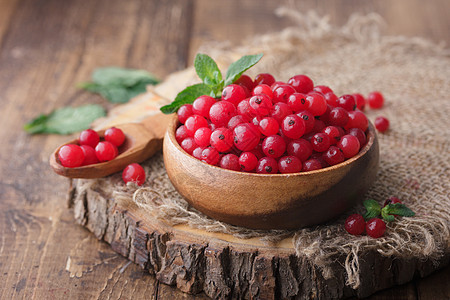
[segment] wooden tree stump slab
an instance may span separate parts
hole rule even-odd
[[[346,275],[344,269],[345,255],[337,256],[334,260],[332,267],[337,271],[335,277],[328,279],[324,278],[320,269],[304,255],[297,255],[293,246],[292,236],[272,245],[267,245],[257,238],[241,239],[226,234],[212,233],[182,225],[171,226],[153,217],[140,208],[133,202],[114,199],[110,192],[96,188],[81,190],[72,185],[69,194],[69,205],[73,207],[76,221],[94,233],[97,238],[110,244],[113,250],[139,265],[157,278],[162,283],[177,286],[181,291],[192,294],[203,292],[212,298],[225,299],[243,298],[248,299],[334,299],[352,296],[365,297],[379,290],[411,281],[415,276],[423,277],[448,264],[450,258],[448,254],[437,262],[410,259],[406,260],[398,257],[386,257],[373,250],[360,256],[361,285],[355,290],[346,285]],[[112,175],[107,180],[120,181],[120,176]]]

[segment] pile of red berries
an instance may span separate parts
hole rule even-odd
[[[185,151],[200,160],[230,170],[261,173],[292,173],[315,170],[338,164],[356,155],[366,143],[366,133],[368,126],[368,119],[363,112],[366,102],[365,98],[360,94],[349,94],[338,97],[329,87],[321,85],[314,86],[313,80],[304,75],[296,75],[289,79],[287,83],[278,81],[270,74],[264,73],[256,76],[254,81],[248,75],[243,75],[233,84],[226,86],[223,90],[221,100],[206,95],[198,97],[192,104],[186,104],[180,107],[177,113],[180,124],[176,131],[176,140]],[[367,101],[370,107],[377,108],[383,106],[384,100],[380,92],[372,92]]]
[[[125,136],[121,129],[115,127],[111,127],[105,131],[103,140],[101,140],[97,132],[91,129],[84,130],[80,133],[78,141],[79,144],[69,144],[61,147],[58,153],[59,160],[63,166],[71,168],[93,164],[113,160],[118,154],[118,147],[122,145],[125,140]]]
[[[69,144],[62,146],[58,152],[58,158],[62,166],[71,168],[104,162],[113,160],[119,153],[118,149],[125,141],[125,135],[121,129],[115,127],[111,127],[105,131],[103,140],[101,139],[98,133],[91,129],[84,130],[80,133],[78,141],[79,144]],[[143,184],[146,176],[143,167],[136,163],[128,165],[123,171],[122,176],[124,183],[134,182],[139,186]]]

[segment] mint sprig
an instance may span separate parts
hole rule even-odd
[[[363,202],[363,204],[365,207],[367,211],[365,215],[364,214],[364,219],[368,220],[369,219],[379,216],[381,212],[381,207],[378,202],[372,199],[368,199]]]
[[[263,54],[249,55],[244,56],[237,61],[232,63],[227,71],[225,81],[216,63],[212,58],[205,54],[197,54],[194,63],[194,67],[197,74],[203,83],[197,84],[186,88],[178,94],[173,102],[160,108],[160,110],[165,114],[170,114],[176,112],[181,105],[192,103],[197,98],[202,95],[209,95],[213,97],[220,97],[224,87],[234,82],[247,70],[253,66],[262,58]]]
[[[142,93],[146,92],[146,86],[157,84],[159,81],[151,74],[145,70],[131,69],[116,67],[104,67],[102,68],[97,68],[92,75],[92,82],[83,82],[78,84],[77,86],[88,91],[99,94],[108,100],[113,103],[123,103],[127,102],[132,98]]]
[[[372,218],[377,217],[381,214],[381,216],[386,222],[390,222],[395,220],[395,216],[399,216],[412,217],[416,214],[409,208],[405,205],[401,203],[389,204],[382,208],[378,202],[372,199],[369,199],[363,202],[363,204],[367,211],[363,218],[367,220]]]
[[[97,118],[105,116],[105,111],[101,106],[94,104],[90,104],[74,108],[72,107],[66,107],[55,110],[47,115],[42,114],[31,121],[24,126],[24,130],[31,134],[47,133],[64,134],[68,134],[88,129],[91,123]]]

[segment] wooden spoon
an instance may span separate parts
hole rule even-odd
[[[59,147],[50,155],[50,165],[57,174],[71,178],[97,178],[107,176],[116,172],[123,170],[128,164],[141,162],[149,158],[162,148],[162,143],[165,132],[172,116],[158,113],[145,119],[140,123],[130,123],[114,126],[121,129],[124,132],[126,139],[123,145],[119,147],[119,155],[111,161],[72,168],[62,166],[58,158],[59,149],[66,144],[78,144],[78,139],[70,141]],[[102,130],[97,133],[103,138],[105,130]]]

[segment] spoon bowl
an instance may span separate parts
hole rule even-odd
[[[175,140],[175,130],[179,124],[176,116],[169,125],[163,144],[164,161],[168,176],[174,186],[190,205],[212,218],[235,225],[256,229],[294,229],[322,223],[331,220],[346,211],[360,201],[376,178],[379,161],[378,141],[373,125],[369,123],[369,128],[367,132],[367,142],[357,155],[337,165],[314,171],[286,174],[260,174],[232,171],[207,164],[186,153]]]

